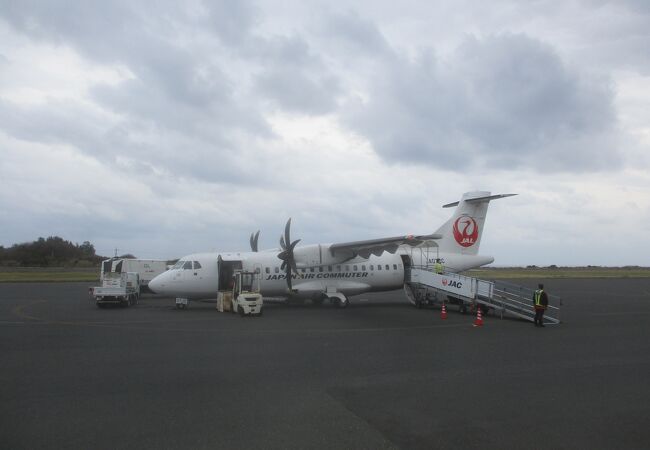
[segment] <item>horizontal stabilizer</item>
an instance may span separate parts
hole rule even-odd
[[[498,194],[496,195],[484,196],[480,197],[465,199],[464,201],[467,203],[475,203],[488,202],[492,200],[504,198],[514,196],[518,194]],[[442,206],[444,208],[454,207],[459,205],[459,200]]]

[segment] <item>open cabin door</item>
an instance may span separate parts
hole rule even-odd
[[[408,255],[402,254],[401,257],[403,263],[404,271],[404,283],[408,282],[410,281],[412,264],[411,257]]]
[[[235,270],[242,270],[242,260],[224,260],[220,254],[218,260],[218,291],[228,291],[232,289],[231,281]]]

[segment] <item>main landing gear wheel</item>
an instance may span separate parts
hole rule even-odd
[[[239,314],[242,317],[246,316],[245,315],[244,309],[240,306],[239,305],[237,309]]]
[[[180,310],[181,310],[185,309],[186,305],[182,304],[176,304],[176,308]]]
[[[326,298],[327,298],[327,296],[323,294],[324,295],[316,296],[312,297],[311,300],[312,304],[316,306],[321,306]]]
[[[338,307],[342,309],[347,307],[349,303],[348,299],[344,297],[342,298],[337,297],[339,296],[331,296],[330,299],[333,305]]]

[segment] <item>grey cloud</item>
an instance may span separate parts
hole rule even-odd
[[[221,49],[208,39],[195,46],[186,46],[181,36],[193,36],[194,26],[206,26],[206,20],[192,16],[193,11],[181,9],[174,1],[167,4],[118,2],[71,2],[55,4],[36,2],[10,3],[0,14],[6,20],[23,33],[35,39],[59,42],[72,47],[89,60],[104,63],[118,63],[127,67],[133,76],[117,84],[102,84],[91,87],[87,95],[99,106],[113,113],[118,119],[109,120],[78,104],[57,104],[51,101],[44,105],[22,107],[6,102],[0,105],[0,114],[8,118],[0,126],[13,136],[28,141],[69,143],[84,152],[113,165],[121,156],[131,159],[134,167],[158,166],[178,175],[209,180],[235,181],[239,164],[237,148],[242,137],[271,137],[271,131],[255,104],[241,89],[240,80],[232,80],[222,71]],[[209,3],[212,19],[228,21],[227,14],[233,14],[232,27],[245,33],[253,18],[244,4],[232,5],[227,2]]]
[[[8,101],[0,99],[0,128],[9,135],[21,140],[33,142],[65,144],[71,144],[81,149],[94,146],[102,142],[102,117],[93,114],[77,102],[52,100],[45,105],[39,105],[31,107],[20,106]]]
[[[369,53],[375,55],[390,52],[390,47],[380,31],[374,23],[361,17],[356,11],[349,11],[346,13],[338,13],[330,15],[326,20],[321,31],[326,37],[342,44],[349,51],[356,52]]]
[[[252,69],[252,90],[254,95],[271,101],[275,106],[286,109],[291,112],[310,114],[321,114],[335,110],[337,98],[341,92],[341,85],[339,79],[329,68],[322,58],[314,52],[306,40],[296,34],[288,36],[273,36],[267,37],[251,36],[249,41],[239,49]]]
[[[3,1],[0,10],[0,16],[17,29],[34,38],[57,42],[64,42],[72,44],[93,60],[115,60],[137,40],[132,40],[139,17],[133,3],[125,1],[101,2],[83,1],[41,2],[37,0],[20,2]]]
[[[340,92],[340,87],[337,79],[332,76],[321,76],[290,68],[277,68],[266,71],[257,78],[256,83],[257,92],[272,100],[281,107],[290,111],[303,112],[314,114],[327,113],[336,107],[336,97]]]
[[[322,68],[322,63],[320,59],[314,55],[308,44],[302,37],[295,35],[290,36],[274,36],[262,38],[257,36],[252,36],[250,41],[240,50],[248,57],[263,64],[268,64],[281,67],[285,67],[289,65],[293,67],[299,67]]]
[[[208,20],[212,31],[225,43],[233,45],[238,45],[247,40],[254,24],[257,18],[257,11],[252,2],[241,0],[213,0],[204,2],[204,5],[208,11]]]
[[[565,65],[550,47],[523,35],[500,35],[483,39],[469,38],[444,62],[430,53],[421,54],[417,61],[402,60],[402,64],[388,66],[371,87],[368,103],[353,105],[347,121],[369,138],[380,155],[392,161],[428,164],[455,170],[488,166],[506,168],[542,166],[551,171],[586,171],[615,167],[621,162],[615,146],[616,135],[613,95],[607,82],[586,79],[578,72]]]

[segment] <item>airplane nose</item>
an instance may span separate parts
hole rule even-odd
[[[164,287],[164,283],[161,276],[165,274],[162,274],[155,277],[149,282],[148,286],[151,291],[156,294],[158,294],[162,293],[161,291]]]

